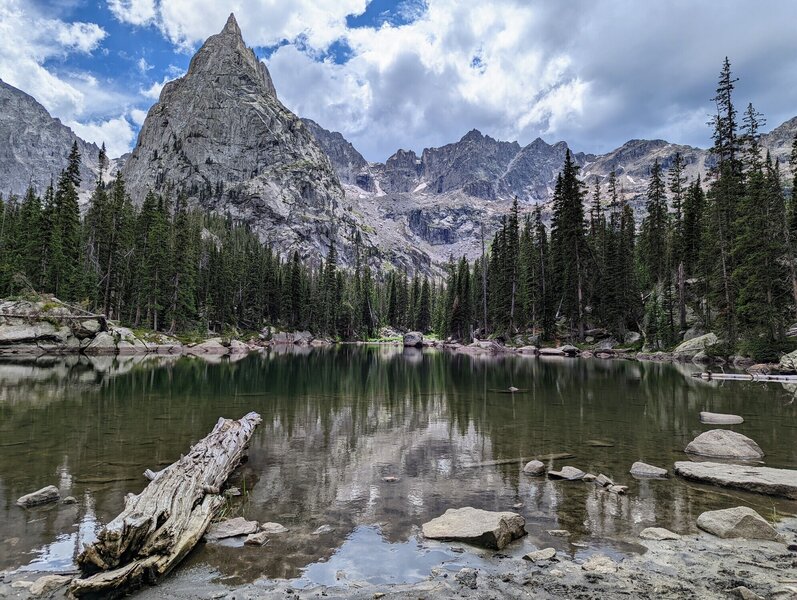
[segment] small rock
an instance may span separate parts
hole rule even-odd
[[[744,586],[740,586],[726,590],[731,596],[745,600],[765,600],[765,598],[757,594],[748,588]]]
[[[631,475],[638,478],[663,478],[668,476],[668,470],[663,468],[658,467],[639,461],[632,464],[630,471]]]
[[[508,389],[509,392],[513,393],[519,391],[519,388],[512,386],[511,385]]]
[[[779,541],[779,536],[776,530],[762,517],[754,510],[748,507],[737,507],[727,509],[703,512],[697,519],[697,526],[707,532],[722,538],[734,538],[757,539]]]
[[[18,589],[27,589],[32,586],[34,582],[26,580],[19,580],[11,583],[11,588]]]
[[[584,479],[583,478],[586,473],[572,466],[564,466],[558,471],[549,471],[548,476],[553,479],[562,479],[572,481]]]
[[[593,474],[591,473],[587,473],[582,479],[583,481],[588,482],[593,482],[595,481],[597,477]]]
[[[565,573],[562,571],[558,569],[553,569],[548,573],[552,576],[559,578],[564,577]]]
[[[73,496],[67,496],[60,502],[65,505],[72,505],[77,503],[77,499]]]
[[[382,478],[382,481],[390,483],[394,483],[400,481],[399,477],[393,476],[387,476]]]
[[[538,460],[532,460],[527,463],[523,468],[523,472],[527,474],[537,476],[545,474],[546,470],[544,463]]]
[[[546,533],[551,536],[554,537],[568,537],[572,534],[569,531],[565,530],[547,530]]]
[[[609,492],[621,495],[625,495],[628,490],[628,486],[620,485],[615,484],[608,487],[607,489]]]
[[[230,497],[237,497],[242,495],[242,494],[239,488],[235,487],[231,487],[224,490],[224,495]]]
[[[556,554],[556,550],[550,547],[548,548],[542,549],[531,552],[522,557],[526,560],[534,562],[542,561],[546,561],[550,560],[554,558]]]
[[[455,580],[464,586],[468,587],[471,589],[477,589],[477,571],[472,568],[462,568],[455,576]]]
[[[273,522],[267,522],[260,525],[260,531],[270,534],[279,534],[288,532],[289,530],[281,524]]]
[[[453,547],[453,546],[449,548],[449,550],[455,553],[463,553],[465,552],[464,548],[460,547]]]
[[[242,517],[237,517],[212,524],[208,529],[205,537],[209,540],[218,540],[233,537],[237,537],[252,534],[258,532],[259,526],[256,521],[248,521]]]
[[[68,584],[72,579],[72,577],[61,575],[47,575],[39,578],[29,588],[31,595],[38,596],[48,594]]]
[[[245,545],[256,546],[263,546],[268,540],[268,532],[264,531],[260,531],[260,532],[249,534],[246,538],[244,542]]]
[[[731,414],[725,414],[708,412],[700,412],[700,421],[707,424],[730,425],[743,423],[744,419],[740,416]]]
[[[591,557],[582,565],[582,569],[588,572],[601,575],[604,574],[611,574],[617,572],[617,564],[610,558],[601,554],[596,554]]]
[[[640,538],[657,541],[672,540],[677,540],[681,539],[681,536],[664,528],[656,527],[649,527],[642,530],[639,535]]]
[[[597,478],[595,479],[595,483],[604,487],[610,486],[614,484],[613,480],[602,474],[599,474]]]
[[[518,509],[523,507],[525,505],[521,502],[520,502],[513,504],[513,508]]]
[[[372,595],[374,600],[378,600],[386,596],[386,593],[381,592],[377,592]]]
[[[329,525],[324,524],[318,527],[313,533],[313,535],[320,535],[332,532],[333,528]]]
[[[26,508],[58,501],[60,497],[59,489],[55,486],[51,485],[21,497],[17,501],[17,505],[21,506]]]

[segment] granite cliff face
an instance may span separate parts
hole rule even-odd
[[[122,170],[133,200],[141,203],[148,190],[182,192],[199,205],[248,223],[262,238],[284,253],[299,250],[303,256],[326,254],[331,240],[336,240],[342,251],[356,234],[356,223],[342,207],[344,193],[328,158],[316,142],[307,125],[280,103],[266,67],[245,44],[235,18],[231,15],[221,33],[210,37],[193,58],[185,76],[164,85],[159,101],[150,110],[140,132],[137,144]]]
[[[72,145],[76,140],[83,159],[81,173],[82,179],[81,188],[86,193],[96,185],[99,148],[77,137],[72,130],[50,115],[45,108],[31,96],[0,80],[0,193],[23,195],[31,184],[40,194],[44,192],[52,179],[57,180],[59,173],[65,168]]]

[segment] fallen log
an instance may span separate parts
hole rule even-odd
[[[96,542],[86,547],[76,559],[84,577],[74,579],[70,587],[71,594],[76,597],[112,598],[124,595],[146,583],[154,583],[180,562],[201,538],[225,501],[219,492],[229,476],[239,463],[246,446],[261,418],[257,413],[252,412],[237,420],[220,418],[212,431],[176,462],[158,472],[146,471],[150,482],[140,494],[127,496],[124,510],[101,530]]]
[[[758,373],[747,373],[743,374],[737,373],[721,373],[704,372],[700,373],[693,373],[691,377],[707,380],[751,381],[758,382],[769,382],[792,383],[797,383],[797,375],[768,374]]]

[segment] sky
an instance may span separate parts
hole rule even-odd
[[[797,114],[797,1],[781,0],[670,0],[666,2],[631,0],[171,0],[0,0],[0,78],[30,94],[87,141],[105,142],[111,157],[131,150],[147,110],[156,102],[163,83],[184,74],[192,55],[207,37],[221,30],[229,13],[234,11],[246,41],[266,63],[283,104],[301,116],[312,118],[325,128],[342,132],[368,160],[383,161],[399,148],[416,150],[457,141],[473,127],[497,139],[529,143],[539,136],[551,143],[564,139],[576,151],[604,153],[633,138],[656,138],[705,147],[710,143],[709,119],[717,76],[726,55],[738,80],[735,98],[740,112],[750,101],[767,119],[766,131]]]

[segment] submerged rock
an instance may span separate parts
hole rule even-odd
[[[737,507],[727,509],[703,512],[697,519],[697,526],[707,532],[722,538],[734,538],[757,539],[775,541],[781,540],[778,533],[769,523],[754,510],[748,507]]]
[[[532,460],[527,463],[523,468],[523,472],[527,474],[537,476],[545,474],[546,470],[544,463],[538,460]]]
[[[686,446],[685,452],[709,457],[750,460],[761,459],[765,454],[755,441],[743,435],[733,431],[716,429],[702,433]]]
[[[700,422],[708,424],[727,425],[740,424],[744,422],[744,419],[740,416],[736,415],[707,412],[700,412]]]
[[[242,517],[237,517],[213,524],[207,529],[206,538],[209,540],[216,540],[253,534],[258,531],[259,525],[257,521],[248,521]]]
[[[675,472],[682,477],[715,485],[797,500],[797,470],[707,462],[680,461],[675,463]]]
[[[245,545],[256,546],[263,546],[268,540],[268,536],[269,534],[265,531],[260,531],[260,532],[249,534],[246,538],[244,542]]]
[[[560,479],[572,481],[581,480],[586,474],[585,472],[577,468],[570,466],[564,466],[558,471],[549,471],[548,476],[553,479]]]
[[[672,540],[677,540],[682,539],[680,535],[661,527],[649,527],[642,530],[639,535],[639,538],[657,541]]]
[[[664,478],[668,476],[668,470],[663,468],[658,467],[639,461],[632,464],[630,471],[631,475],[638,478]]]
[[[26,508],[58,501],[60,498],[60,493],[57,487],[53,485],[50,485],[29,494],[23,496],[18,499],[16,503],[18,505]]]
[[[442,515],[422,525],[423,536],[430,539],[449,540],[454,540],[488,548],[500,550],[512,541],[525,535],[525,520],[521,515],[511,512],[496,512],[483,510],[470,507],[465,507],[457,509],[449,509]]]

